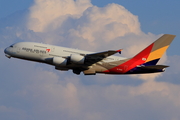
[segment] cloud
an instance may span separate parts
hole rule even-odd
[[[167,74],[165,74],[161,77],[164,79],[158,79],[157,81],[163,82],[167,82],[175,84],[180,84],[179,78],[180,66],[177,61],[179,61],[180,60],[180,56],[176,55],[172,56],[168,56],[168,58],[166,62],[166,64],[170,66],[171,67],[167,68],[165,72]]]
[[[36,32],[41,32],[45,30],[47,26],[53,22],[54,22],[55,25],[58,25],[53,27],[61,26],[62,23],[66,20],[69,15],[74,17],[77,18],[82,14],[84,10],[91,6],[93,6],[92,5],[89,0],[76,0],[78,1],[70,0],[51,0],[53,1],[47,0],[35,0],[35,2],[33,6],[30,9],[31,12],[30,13],[28,27]],[[58,23],[54,21],[57,19],[58,19]]]
[[[89,50],[93,47],[94,49],[103,48],[105,49],[108,45],[107,44],[117,38],[117,37],[121,37],[131,33],[136,35],[140,35],[142,33],[140,29],[140,24],[138,20],[138,17],[134,15],[122,6],[117,4],[110,4],[105,7],[101,8],[92,5],[89,0],[81,1],[83,0],[75,1],[71,0],[61,1],[63,0],[44,1],[36,0],[34,5],[30,9],[29,19],[27,25],[28,29],[32,30],[35,32],[40,32],[48,38],[43,39],[44,42],[58,43],[60,42],[66,44],[70,42],[71,46]],[[101,42],[104,41],[106,46],[99,46],[103,43]],[[84,47],[83,43],[89,45],[89,47]],[[59,36],[59,41],[55,41],[55,37],[57,40]],[[48,36],[43,33],[48,33]],[[77,43],[82,42],[82,45]],[[54,38],[54,41],[50,40]]]
[[[14,118],[22,120],[23,119],[27,119],[28,117],[27,113],[26,112],[26,111],[13,108],[4,106],[2,106],[4,105],[0,106],[0,111],[1,119],[9,119],[13,120]]]
[[[0,114],[5,119],[55,119],[84,119],[89,120],[96,119],[100,120],[119,119],[143,119],[174,120],[179,119],[180,104],[179,103],[180,98],[179,89],[179,75],[180,67],[176,62],[180,60],[180,56],[169,56],[165,55],[163,62],[171,66],[167,71],[162,74],[157,76],[153,74],[146,76],[138,75],[134,77],[124,76],[114,76],[102,75],[92,76],[74,75],[72,71],[64,72],[54,70],[54,67],[43,64],[20,60],[15,58],[9,59],[5,58],[3,52],[4,48],[15,42],[24,41],[28,41],[43,42],[93,51],[101,51],[109,49],[117,49],[124,48],[122,55],[126,57],[132,57],[156,39],[161,36],[150,33],[145,33],[141,30],[138,18],[121,5],[115,4],[110,4],[102,8],[92,5],[90,1],[86,0],[35,0],[34,5],[30,7],[28,12],[23,12],[5,19],[6,25],[0,24],[0,69],[1,82],[0,87]],[[11,18],[15,19],[18,17],[24,18],[13,22]],[[0,23],[4,23],[4,19],[0,19]]]
[[[118,81],[132,79],[130,78],[124,78],[120,76],[110,77],[109,81],[113,81],[104,85],[101,83],[97,83],[89,85],[80,82],[83,77],[79,77],[75,75],[67,75],[60,72],[47,67],[44,68],[43,65],[38,66],[34,63],[17,60],[9,60],[9,64],[12,68],[16,68],[18,71],[11,69],[6,68],[4,74],[8,69],[8,73],[11,73],[11,76],[6,76],[6,81],[2,82],[7,84],[5,88],[1,87],[1,92],[0,97],[4,100],[2,108],[9,108],[14,116],[14,118],[20,118],[17,116],[21,116],[26,115],[22,119],[26,118],[39,119],[83,119],[102,119],[109,120],[110,118],[117,119],[141,119],[145,118],[150,120],[151,119],[163,119],[168,120],[174,118],[178,119],[180,117],[179,114],[180,107],[179,102],[180,96],[178,92],[179,90],[179,85],[164,82],[148,81],[141,84],[137,86],[114,84],[114,80],[118,79]],[[87,77],[88,81],[92,81],[94,77]],[[99,77],[95,79],[104,80],[103,76],[99,76]],[[14,89],[7,92],[7,90],[12,87]],[[6,93],[9,95],[6,95],[1,93]],[[11,98],[11,101],[6,99]],[[8,86],[10,82],[12,85]],[[16,109],[20,112],[18,114]]]

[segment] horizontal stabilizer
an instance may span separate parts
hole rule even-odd
[[[151,66],[141,66],[142,69],[163,69],[168,67],[170,66],[162,65],[153,65]]]

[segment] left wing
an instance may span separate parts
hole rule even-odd
[[[119,52],[120,54],[122,50],[122,49],[118,50],[111,50],[97,53],[89,54],[85,55],[85,62],[86,60],[85,64],[90,65],[91,65],[102,60],[107,57]]]

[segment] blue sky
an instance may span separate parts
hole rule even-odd
[[[171,44],[176,48],[178,48],[178,43],[179,45],[178,39],[180,38],[178,34],[180,33],[180,22],[179,24],[180,19],[179,12],[180,10],[179,5],[180,7],[180,3],[178,0],[174,0],[168,1],[170,0],[164,0],[162,3],[162,0],[153,0],[149,1],[139,0],[138,1],[130,0],[91,0],[92,4],[97,6],[99,7],[103,7],[111,3],[115,3],[119,4],[123,6],[135,15],[137,15],[141,24],[141,27],[142,31],[146,33],[150,32],[156,34],[165,34],[165,33],[169,34],[173,34],[177,35],[176,40]],[[29,8],[34,2],[33,0],[18,0],[14,1],[8,0],[0,0],[0,18],[4,18],[5,17],[21,10],[24,10]],[[166,52],[170,55],[174,55],[179,54],[178,49],[170,49],[170,50]]]
[[[2,18],[14,13],[15,12],[20,11],[18,10],[23,10],[28,8],[33,4],[33,0],[17,0],[13,1],[9,0],[0,0],[0,4],[1,2],[0,7],[0,18]]]
[[[151,120],[180,120],[180,101],[180,75],[180,65],[178,62],[180,59],[179,47],[180,19],[179,13],[180,9],[180,2],[177,0],[163,0],[165,1],[155,0],[148,1],[140,0],[136,1],[132,0],[92,0],[91,2],[87,0],[77,0],[77,2],[70,0],[45,0],[18,0],[14,1],[6,0],[0,0],[0,92],[0,113],[1,119],[14,120],[37,120],[42,119],[47,120],[51,119],[55,120],[64,119],[80,120],[84,119],[89,120],[107,120],[111,119],[130,120],[138,120],[142,119]],[[118,49],[123,48],[122,56],[131,57],[159,37],[165,33],[178,35],[177,36],[167,51],[167,55],[162,58],[161,64],[171,65],[164,73],[160,74],[125,76],[108,75],[85,76],[82,74],[79,76],[73,74],[72,71],[64,72],[55,70],[54,67],[44,64],[21,60],[13,58],[9,59],[4,56],[4,48],[16,42],[27,41],[40,42],[93,51],[100,51],[110,49]]]

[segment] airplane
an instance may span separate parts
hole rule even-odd
[[[125,58],[117,56],[114,56],[114,54],[122,51],[122,49],[118,50],[110,50],[102,52],[96,52],[98,53],[91,52],[75,49],[57,46],[39,43],[31,42],[22,42],[16,43],[6,48],[4,51],[6,57],[11,58],[11,57],[32,61],[44,63],[55,66],[55,69],[58,70],[65,71],[72,70],[74,74],[75,74],[79,75],[82,71],[85,75],[96,75],[96,73],[112,74],[116,75],[117,74],[145,74],[151,73],[164,72],[166,68],[170,66],[164,65],[157,65],[158,62],[171,43],[175,37],[175,35],[165,34],[162,36],[143,50],[133,57],[131,58]]]

